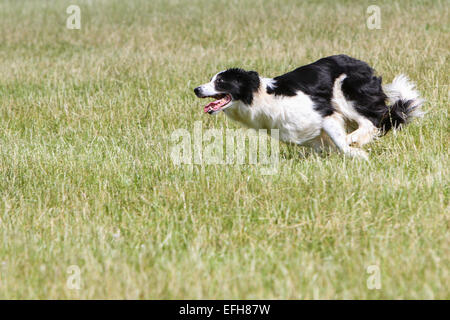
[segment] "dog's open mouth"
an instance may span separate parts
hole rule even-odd
[[[207,113],[211,114],[219,111],[222,109],[231,102],[232,99],[231,95],[227,94],[218,94],[220,95],[209,96],[217,100],[211,102],[204,107],[204,112]]]

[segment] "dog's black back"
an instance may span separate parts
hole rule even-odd
[[[266,89],[269,94],[292,96],[296,95],[299,90],[310,96],[315,103],[316,110],[324,116],[332,115],[333,111],[331,100],[333,92],[333,86],[336,79],[343,74],[347,75],[342,84],[342,89],[347,99],[355,101],[355,109],[373,122],[375,126],[379,127],[382,119],[386,112],[387,107],[385,102],[387,98],[383,91],[381,83],[382,79],[374,75],[374,71],[367,63],[345,55],[334,55],[319,60],[313,63],[298,68],[283,75],[273,78],[276,82],[276,86]]]

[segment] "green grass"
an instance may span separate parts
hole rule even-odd
[[[375,1],[381,8],[382,30],[368,30],[366,9],[374,1],[200,1],[3,1],[0,7],[0,298],[82,298],[186,298],[379,299],[450,299],[449,162],[448,100],[449,96],[449,1]],[[371,163],[356,161],[334,154],[321,157],[301,148],[280,145],[280,167],[277,175],[263,176],[257,166],[200,165],[176,167],[170,159],[170,134],[179,127],[192,132],[194,121],[202,121],[203,128],[240,128],[222,114],[214,118],[203,114],[201,101],[195,98],[191,89],[224,68],[235,66],[257,70],[264,76],[274,76],[327,55],[345,53],[371,63],[387,83],[402,71],[411,76],[426,100],[427,117],[368,146]],[[82,30],[66,30],[66,6],[75,3],[81,7]],[[67,288],[68,266],[80,266],[82,286],[79,291]],[[379,265],[382,289],[370,290],[366,286],[369,265]]]

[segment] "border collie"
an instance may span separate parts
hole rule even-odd
[[[214,114],[222,111],[230,118],[241,123],[247,127],[255,129],[279,129],[279,140],[284,142],[310,146],[319,151],[325,148],[335,148],[349,156],[367,159],[367,154],[360,147],[370,142],[378,136],[383,135],[391,129],[399,128],[413,118],[423,116],[421,109],[423,101],[406,76],[400,75],[395,78],[392,83],[383,87],[381,77],[374,76],[374,70],[365,62],[343,55],[336,55],[321,59],[311,64],[300,67],[283,75],[272,78],[262,78],[257,72],[234,68],[217,73],[209,82],[194,89],[196,96],[200,98],[212,97],[216,100],[204,106],[205,113]]]

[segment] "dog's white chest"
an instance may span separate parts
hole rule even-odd
[[[322,118],[318,112],[314,110],[313,103],[309,97],[300,91],[296,96],[288,97],[279,97],[262,92],[254,96],[254,100],[250,106],[239,103],[225,111],[226,115],[250,128],[257,129],[279,129],[279,137],[281,141],[302,144],[320,135],[322,123]]]

